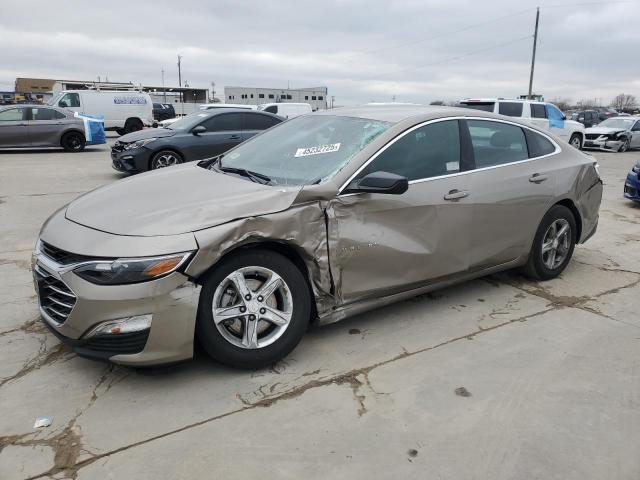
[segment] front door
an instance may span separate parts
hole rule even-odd
[[[206,128],[205,132],[195,135],[186,142],[183,148],[188,160],[199,160],[213,157],[223,153],[242,142],[242,126],[241,113],[224,113],[211,116],[205,120],[200,124]]]
[[[471,219],[471,205],[468,201],[468,175],[459,175],[460,171],[466,169],[466,158],[461,157],[459,127],[457,119],[433,122],[411,129],[379,152],[354,178],[357,179],[376,171],[392,172],[407,177],[410,181],[409,190],[401,195],[366,193],[339,195],[327,206],[328,222],[329,256],[337,295],[343,303],[414,288],[468,270]]]
[[[4,148],[11,147],[30,147],[30,142],[28,128],[28,122],[26,119],[29,111],[29,107],[16,107],[0,111],[0,147]]]

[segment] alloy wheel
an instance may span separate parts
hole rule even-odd
[[[581,145],[581,142],[579,137],[578,136],[574,136],[571,140],[571,144],[574,148],[579,149],[580,149]]]
[[[542,261],[547,269],[554,270],[563,264],[569,252],[571,245],[571,227],[568,221],[563,218],[554,220],[546,231],[542,241]]]
[[[623,142],[619,149],[619,152],[623,153],[629,150],[630,144],[629,140],[628,139]]]
[[[212,310],[214,324],[225,340],[237,347],[245,349],[259,349],[272,344],[282,336],[289,326],[293,313],[293,302],[291,290],[282,277],[268,267],[250,266],[238,269],[227,276],[217,287],[213,295]]]
[[[154,159],[154,169],[169,167],[170,166],[179,164],[180,162],[179,158],[175,154],[169,153],[163,153]]]

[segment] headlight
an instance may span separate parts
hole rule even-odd
[[[118,285],[145,282],[165,276],[175,271],[189,259],[191,252],[146,258],[123,258],[112,261],[98,261],[84,264],[74,269],[74,273],[91,283],[103,285]]]
[[[639,161],[632,167],[632,171],[636,173],[640,173],[640,161]]]
[[[157,140],[157,138],[153,137],[155,138],[150,138],[137,141],[125,145],[124,149],[127,150],[133,149],[140,148],[152,142]]]

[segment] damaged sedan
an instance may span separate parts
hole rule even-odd
[[[620,117],[610,118],[595,126],[585,130],[585,140],[583,148],[590,149],[597,149],[605,151],[625,152],[633,148],[640,148],[640,117],[628,117]]]
[[[291,120],[262,133],[217,158],[176,166],[124,179],[81,196],[51,216],[41,230],[32,261],[41,316],[48,328],[81,355],[136,367],[190,360],[197,340],[214,359],[236,368],[264,368],[294,350],[311,323],[325,324],[425,292],[506,269],[519,268],[540,281],[557,277],[570,261],[575,245],[586,241],[596,230],[603,186],[594,160],[549,133],[514,119],[482,111],[406,105],[382,105],[329,110]]]

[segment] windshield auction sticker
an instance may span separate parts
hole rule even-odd
[[[334,144],[330,144],[318,146],[302,148],[299,148],[296,150],[295,157],[300,157],[335,152],[339,150],[341,144],[339,142]]]

